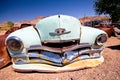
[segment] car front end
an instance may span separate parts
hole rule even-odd
[[[107,40],[107,34],[103,31],[97,29],[84,27],[80,24],[79,20],[73,17],[64,15],[54,15],[56,16],[51,16],[42,20],[37,23],[35,27],[32,27],[32,26],[18,30],[12,33],[7,37],[6,41],[6,45],[11,57],[12,57],[13,67],[16,71],[26,72],[30,71],[47,72],[56,72],[67,71],[76,70],[82,68],[93,67],[98,65],[104,61],[104,59],[102,56],[102,52],[104,48],[105,43]],[[93,32],[90,31],[92,30]]]

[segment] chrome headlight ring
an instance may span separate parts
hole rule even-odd
[[[100,46],[105,45],[103,44],[107,41],[107,37],[108,38],[106,34],[99,34],[101,35],[97,36],[95,43]]]
[[[13,37],[9,37],[6,42],[6,45],[9,50],[14,51],[19,51],[23,49],[23,47],[24,47],[21,39],[15,36],[11,36]]]

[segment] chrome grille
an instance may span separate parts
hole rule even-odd
[[[84,59],[92,58],[96,58],[100,57],[100,51],[101,53],[102,49],[91,49],[91,45],[90,45],[86,43],[78,45],[77,45],[69,48],[68,50],[66,49],[62,52],[64,53],[60,53],[58,49],[58,53],[57,50],[53,50],[57,48],[53,48],[53,47],[49,49],[48,48],[47,50],[48,46],[47,47],[42,45],[43,46],[38,45],[36,46],[32,46],[28,49],[29,63],[40,63],[54,65],[59,66],[63,66],[76,61]]]

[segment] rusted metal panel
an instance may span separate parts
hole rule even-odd
[[[9,63],[11,62],[10,57],[6,49],[5,42],[5,38],[6,40],[7,35],[1,35],[0,38],[0,68],[4,67],[5,66]]]

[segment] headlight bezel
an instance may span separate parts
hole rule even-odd
[[[101,34],[99,35],[98,35],[95,41],[95,44],[99,46],[103,46],[107,41],[108,37],[107,34]]]
[[[13,36],[9,37],[6,41],[6,43],[7,49],[8,49],[13,52],[14,50],[14,52],[18,52],[22,50],[23,50],[24,46],[22,40],[20,38],[15,36]]]

